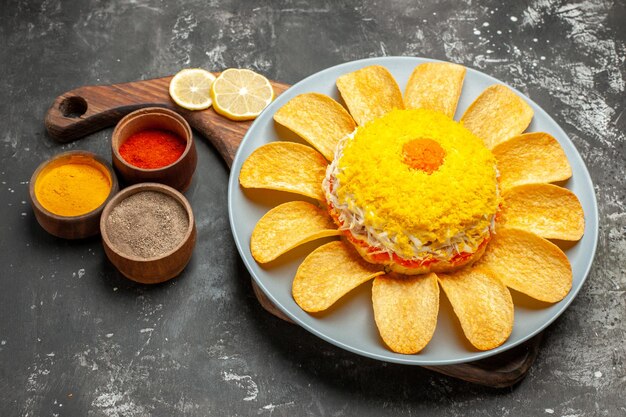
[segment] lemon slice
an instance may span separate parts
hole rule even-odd
[[[177,73],[172,79],[169,86],[169,94],[176,104],[188,110],[202,110],[210,107],[212,103],[210,90],[212,85],[215,80],[215,76],[211,73],[203,69],[196,68],[184,69]]]
[[[248,69],[227,69],[219,75],[213,84],[211,90],[211,96],[213,100],[213,106],[216,112],[232,120],[251,120],[257,117],[274,98],[274,93],[272,87],[267,78]]]

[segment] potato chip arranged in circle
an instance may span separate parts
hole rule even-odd
[[[440,112],[453,119],[456,110],[458,101],[461,93],[466,70],[463,66],[456,64],[444,62],[431,62],[418,65],[413,71],[406,86],[404,97],[405,108],[410,109],[425,108]]]
[[[495,146],[492,151],[497,160],[497,164],[500,175],[500,185],[504,190],[518,185],[556,182],[566,180],[572,176],[572,170],[565,154],[557,140],[546,132],[532,132],[513,137]]]
[[[378,65],[374,65],[343,75],[337,78],[336,84],[352,116],[358,125],[363,125],[369,121],[379,117],[394,109],[404,109],[404,104],[402,94],[398,85],[393,77],[386,68]]]
[[[316,93],[306,93],[297,96],[290,100],[275,113],[274,120],[297,134],[308,142],[320,152],[329,161],[333,159],[335,148],[340,139],[351,133],[356,127],[355,122],[345,108],[330,97]]]
[[[257,223],[251,235],[251,252],[255,260],[260,263],[267,263],[294,248],[307,242],[324,237],[340,235],[341,233],[326,212],[310,203],[302,201],[294,201],[282,204],[274,208],[264,215]]]
[[[240,172],[239,179],[241,186],[245,188],[262,188],[296,193],[322,201],[324,197],[321,184],[325,176],[327,162],[323,156],[309,146],[290,142],[272,142],[258,148],[249,156],[243,164]]]
[[[461,118],[461,123],[473,133],[484,141],[486,146],[490,149],[502,142],[514,136],[521,134],[529,125],[532,119],[534,112],[529,105],[509,88],[500,84],[495,84],[485,89],[477,99],[470,105]]]
[[[474,347],[481,350],[493,349],[506,341],[512,332],[514,317],[514,307],[510,292],[502,282],[490,271],[483,269],[470,267],[462,269],[452,274],[439,274],[439,281],[459,320],[464,333],[467,338]]]
[[[427,275],[411,276],[380,276],[375,278],[372,288],[372,300],[376,324],[383,341],[395,352],[406,354],[413,354],[422,350],[432,338],[436,327],[439,308],[439,288],[436,275],[432,273]]]
[[[553,303],[560,301],[568,294],[572,285],[572,270],[566,255],[554,244],[532,233],[514,229],[502,229],[497,231],[477,265],[489,269],[507,286],[538,300]]]
[[[305,258],[296,273],[292,288],[292,294],[297,304],[304,310],[308,312],[319,312],[327,309],[343,296],[358,286],[384,273],[380,268],[366,262],[351,245],[342,241],[334,241],[319,247]]]
[[[577,241],[583,236],[585,224],[583,209],[576,195],[567,189],[549,184],[530,184],[514,187],[502,193],[504,202],[499,225],[502,227],[522,229],[536,234],[544,238]]]

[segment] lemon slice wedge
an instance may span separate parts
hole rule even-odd
[[[251,120],[256,118],[274,98],[274,92],[270,83],[267,78],[248,69],[227,69],[219,75],[213,84],[211,90],[211,95],[213,102],[213,106],[216,112],[232,120]]]
[[[188,110],[202,110],[210,107],[212,103],[210,90],[212,85],[216,78],[213,74],[203,69],[197,68],[184,69],[177,73],[172,79],[169,86],[169,94],[176,104]]]

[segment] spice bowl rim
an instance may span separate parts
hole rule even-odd
[[[170,257],[182,248],[192,236],[195,228],[195,220],[191,205],[184,195],[173,187],[161,183],[151,182],[145,182],[129,186],[123,189],[114,196],[105,206],[100,219],[100,231],[102,239],[107,248],[120,257],[134,262],[145,263],[157,261]],[[188,219],[188,225],[185,234],[177,245],[168,251],[156,256],[148,258],[144,258],[120,251],[111,241],[107,231],[106,221],[114,208],[127,198],[133,195],[145,191],[153,191],[165,194],[177,201],[184,209]]]
[[[112,151],[116,159],[127,168],[141,172],[152,173],[167,169],[181,162],[189,153],[194,145],[193,134],[190,126],[184,117],[175,111],[164,107],[154,106],[139,109],[132,112],[123,117],[116,125],[111,136],[111,145]],[[157,115],[174,119],[182,125],[186,133],[184,139],[186,143],[185,149],[178,159],[167,165],[155,168],[142,168],[128,162],[119,152],[119,148],[123,142],[119,143],[119,139],[120,130],[135,119],[139,117],[149,115]]]
[[[119,191],[119,183],[115,171],[110,163],[99,155],[93,152],[84,150],[70,150],[54,155],[40,163],[32,174],[29,184],[29,196],[32,204],[36,210],[47,217],[60,222],[78,222],[82,220],[86,220],[96,215],[101,215],[106,205]],[[57,214],[52,212],[43,206],[37,197],[35,190],[35,185],[37,180],[44,170],[51,164],[62,159],[71,157],[73,156],[80,156],[92,159],[105,169],[110,177],[111,185],[107,197],[99,206],[88,212],[79,215],[67,216]]]

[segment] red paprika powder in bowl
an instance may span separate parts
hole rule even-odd
[[[125,161],[139,168],[148,169],[155,169],[167,166],[177,161],[183,153],[186,147],[186,141],[169,131],[154,129],[148,129],[134,134],[127,138],[119,147],[119,153]]]
[[[138,110],[127,115],[119,122],[114,130],[112,138],[112,162],[122,180],[128,185],[144,182],[155,182],[168,185],[182,192],[186,191],[190,184],[197,165],[197,154],[190,126],[182,116],[171,110],[158,107],[151,107]]]

